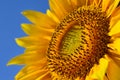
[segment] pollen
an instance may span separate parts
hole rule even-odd
[[[58,75],[60,80],[66,80],[64,79],[70,80],[74,80],[79,77],[80,78],[85,78],[94,64],[99,64],[99,59],[103,57],[104,55],[108,53],[108,49],[107,45],[110,41],[110,37],[108,35],[109,29],[109,17],[108,19],[105,12],[102,12],[101,8],[99,8],[91,6],[82,6],[84,7],[79,7],[79,8],[74,10],[66,15],[56,27],[55,32],[54,32],[51,40],[49,46],[47,53],[48,63],[48,67],[52,73]]]

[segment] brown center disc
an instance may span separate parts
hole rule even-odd
[[[60,76],[61,80],[63,79],[74,80],[78,77],[85,77],[89,72],[93,65],[98,63],[100,58],[104,56],[104,54],[108,53],[108,49],[107,45],[109,42],[110,38],[108,35],[109,29],[108,31],[109,25],[109,19],[107,18],[105,13],[101,11],[101,8],[99,8],[88,6],[90,7],[81,7],[73,11],[66,16],[57,27],[54,33],[50,42],[47,54],[48,58],[48,66],[51,71],[59,76]]]

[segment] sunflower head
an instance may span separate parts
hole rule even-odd
[[[119,0],[86,0],[83,1],[79,0],[49,0],[50,7],[50,11],[48,9],[46,14],[44,14],[40,12],[28,10],[23,12],[23,16],[24,15],[33,23],[31,24],[22,24],[23,31],[24,30],[28,35],[27,37],[19,38],[16,40],[17,44],[18,44],[23,47],[26,48],[25,53],[18,56],[12,59],[9,63],[9,65],[12,64],[25,64],[25,67],[17,74],[15,79],[18,80],[95,80],[101,80],[105,79],[113,80],[117,79],[118,80],[120,79],[120,77],[115,75],[111,75],[112,69],[110,68],[112,63],[112,66],[115,66],[118,71],[120,71],[119,68],[120,64],[118,62],[120,61],[119,46],[116,46],[115,41],[116,39],[120,37],[120,32],[116,33],[112,29],[117,26],[118,27],[120,16],[119,17],[120,7],[117,7],[119,2]]]
[[[110,38],[108,35],[109,29],[108,31],[109,25],[109,19],[104,12],[101,11],[101,8],[96,8],[96,6],[90,5],[92,6],[85,6],[79,7],[79,8],[74,10],[67,15],[65,17],[57,27],[56,31],[54,32],[51,40],[49,45],[48,52],[48,61],[49,67],[52,71],[57,73],[58,74],[63,78],[65,77],[66,78],[74,79],[78,77],[85,77],[90,70],[93,66],[93,65],[98,63],[100,58],[102,58],[106,52],[107,53],[108,53],[108,49],[107,44],[109,43],[110,39]]]

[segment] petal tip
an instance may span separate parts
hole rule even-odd
[[[14,58],[12,59],[9,61],[8,61],[6,65],[8,66],[16,64],[14,62]]]
[[[20,13],[24,15],[28,14],[28,12],[27,10],[22,12]]]
[[[21,39],[17,38],[15,40],[18,45],[21,46],[23,45],[23,41]]]

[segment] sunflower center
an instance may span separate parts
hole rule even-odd
[[[48,52],[47,57],[48,55],[48,66],[52,73],[57,74],[62,79],[68,79],[73,80],[79,77],[81,78],[86,76],[89,72],[91,68],[92,68],[94,64],[98,64],[100,58],[104,56],[104,54],[108,53],[108,50],[107,45],[109,42],[110,37],[108,35],[109,29],[108,31],[109,25],[109,20],[106,16],[104,12],[101,11],[101,8],[99,8],[88,6],[90,7],[81,7],[73,11],[66,16],[60,23],[53,34],[51,41],[49,45]]]
[[[63,38],[61,43],[60,46],[59,51],[60,49],[60,55],[61,55],[65,56],[66,54],[66,56],[71,54],[75,52],[74,51],[81,45],[81,46],[84,44],[81,43],[82,39],[80,36],[82,36],[82,31],[79,26],[80,25],[74,25],[65,35]]]

